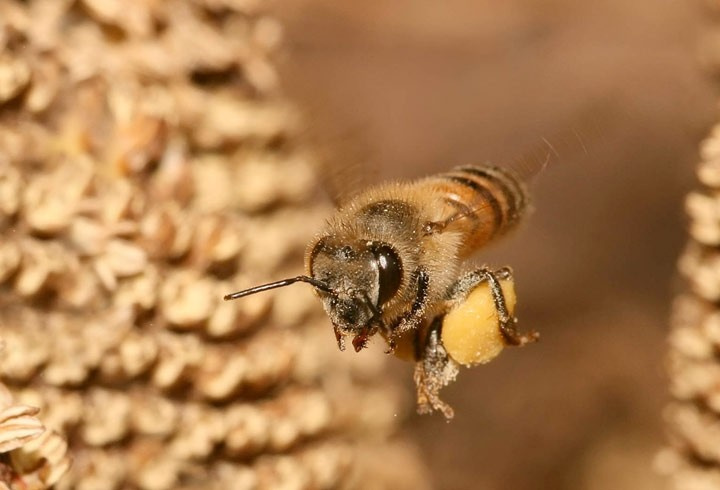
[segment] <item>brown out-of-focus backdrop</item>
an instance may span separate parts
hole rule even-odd
[[[490,365],[464,371],[444,395],[456,408],[456,418],[448,425],[441,416],[409,416],[406,430],[419,440],[437,489],[661,489],[661,480],[652,470],[652,457],[664,441],[661,414],[666,395],[663,370],[664,340],[674,281],[674,263],[684,241],[683,193],[692,187],[697,144],[715,117],[714,89],[698,65],[697,50],[706,12],[696,2],[529,0],[364,1],[302,0],[277,6],[286,23],[287,57],[283,64],[285,88],[307,109],[312,124],[339,129],[366,158],[369,175],[415,177],[461,163],[482,161],[509,162],[545,138],[559,147],[560,154],[533,184],[535,212],[522,229],[479,258],[492,264],[514,266],[518,285],[520,326],[542,331],[541,343],[521,350],[509,350]],[[562,142],[575,130],[581,134],[587,153]],[[398,365],[412,395],[411,366]],[[342,148],[334,165],[344,166]],[[356,164],[357,151],[346,164]]]

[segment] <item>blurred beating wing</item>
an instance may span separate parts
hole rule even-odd
[[[517,180],[528,186],[532,185],[537,177],[549,167],[568,162],[577,162],[588,156],[593,148],[602,143],[605,131],[614,115],[612,104],[605,101],[596,101],[574,118],[574,122],[547,137],[542,137],[535,143],[527,148],[516,157],[510,160],[507,165],[500,165],[516,176]],[[492,212],[485,213],[481,212],[490,205],[486,203],[478,207],[472,208],[465,213],[453,217],[452,222],[471,216],[487,216],[489,221],[494,216]]]
[[[353,198],[358,192],[379,181],[379,168],[372,164],[376,160],[372,157],[371,146],[367,141],[365,125],[358,124],[354,125],[348,124],[338,125],[336,121],[345,119],[331,117],[327,109],[320,111],[310,111],[313,115],[306,126],[303,138],[312,154],[311,163],[319,186],[322,190],[337,207]]]

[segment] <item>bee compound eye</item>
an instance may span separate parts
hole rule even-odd
[[[403,271],[401,262],[395,250],[386,245],[380,245],[373,248],[373,252],[378,266],[379,276],[378,307],[391,299],[397,292],[401,284]]]

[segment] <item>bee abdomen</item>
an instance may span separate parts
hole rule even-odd
[[[502,219],[504,226],[512,226],[516,224],[524,214],[527,206],[527,192],[524,186],[515,174],[511,171],[502,167],[488,166],[483,167],[475,166],[462,166],[449,175],[460,174],[465,178],[471,177],[476,185],[484,186],[486,190],[495,195],[497,200],[498,194],[500,195]]]
[[[455,227],[464,231],[466,235],[464,254],[468,254],[492,239],[508,231],[521,219],[527,207],[527,194],[524,186],[511,171],[496,166],[462,166],[436,177],[435,183],[442,186],[445,204],[450,207],[448,218],[452,220]]]

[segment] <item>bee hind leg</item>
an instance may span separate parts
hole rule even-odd
[[[442,345],[440,334],[440,330],[442,322],[442,317],[437,317],[429,328],[424,343],[420,350],[414,373],[414,379],[417,390],[418,413],[423,414],[430,413],[434,410],[438,410],[449,420],[453,418],[454,414],[452,407],[440,398],[439,393],[442,388],[455,380],[458,373],[458,365],[450,358]]]
[[[537,341],[540,333],[533,331],[526,333],[520,333],[517,329],[517,319],[509,313],[503,291],[500,284],[500,280],[512,280],[513,274],[509,267],[504,267],[494,271],[484,267],[470,272],[459,279],[450,292],[450,301],[464,300],[470,292],[483,282],[488,283],[498,317],[499,329],[507,345],[520,346]]]

